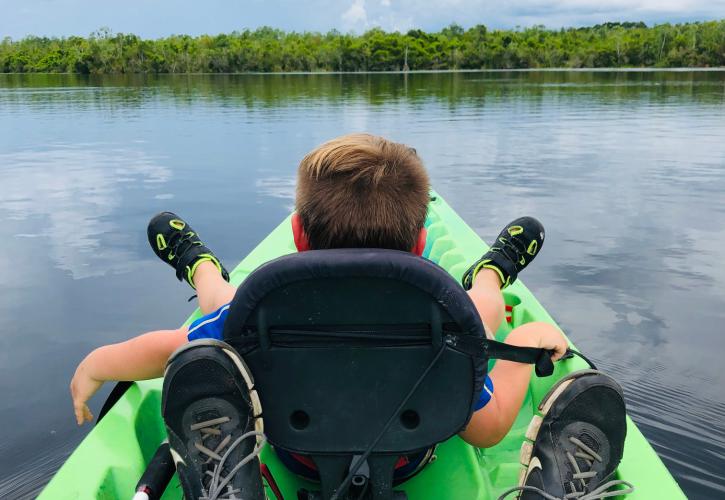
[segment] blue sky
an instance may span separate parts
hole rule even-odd
[[[539,24],[553,27],[590,25],[608,21],[644,21],[648,24],[725,18],[725,0],[337,0],[315,0],[305,1],[283,0],[112,0],[0,0],[0,38],[7,36],[17,39],[29,34],[65,36],[70,35],[86,35],[100,27],[106,26],[117,32],[132,32],[145,37],[154,38],[176,33],[198,34],[227,32],[266,25],[289,30],[327,31],[333,28],[343,31],[361,32],[372,27],[403,31],[415,26],[434,31],[455,21],[465,27],[480,23],[495,28],[509,28]]]

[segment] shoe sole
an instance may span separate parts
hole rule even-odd
[[[532,461],[533,449],[544,419],[559,396],[578,378],[595,374],[601,374],[599,370],[586,369],[577,371],[566,376],[556,382],[542,399],[537,408],[542,415],[534,415],[527,428],[525,435],[525,440],[522,444],[520,451],[519,460],[522,468],[519,474],[518,486],[524,486],[530,471],[537,467],[541,468],[541,464],[536,457]]]
[[[172,353],[167,362],[166,368],[164,372],[165,377],[169,366],[182,353],[195,348],[205,346],[219,348],[230,358],[244,379],[248,394],[252,404],[255,432],[264,433],[264,425],[262,413],[262,405],[256,390],[253,376],[248,366],[244,361],[228,343],[214,339],[201,339],[192,341],[182,346]],[[258,435],[256,438],[258,446],[262,441],[264,436]]]

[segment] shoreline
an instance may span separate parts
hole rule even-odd
[[[51,75],[100,77],[101,76],[208,76],[212,75],[227,76],[268,75],[364,75],[387,74],[398,74],[402,75],[415,74],[475,73],[502,73],[515,72],[519,73],[556,72],[587,73],[585,72],[639,73],[670,72],[674,73],[693,72],[725,72],[725,65],[716,67],[678,67],[670,68],[636,67],[627,68],[611,67],[571,68],[562,67],[554,68],[527,68],[505,69],[453,69],[431,70],[409,70],[351,71],[323,71],[261,72],[200,72],[178,73],[163,72],[155,73],[148,72],[128,73],[119,72],[115,73],[97,73],[93,74],[72,72],[10,72],[0,73],[0,76],[9,75]]]

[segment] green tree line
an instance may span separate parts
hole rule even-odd
[[[361,35],[344,34],[334,30],[325,34],[314,32],[287,32],[267,27],[228,34],[196,36],[176,35],[154,40],[143,39],[133,34],[114,33],[103,28],[87,37],[50,38],[30,36],[17,41],[7,38],[0,42],[0,73],[36,72],[96,74],[136,73],[222,73],[316,71],[374,71],[476,69],[639,67],[706,67],[725,66],[725,20],[648,26],[643,23],[608,23],[591,27],[553,30],[541,26],[512,30],[491,30],[480,24],[467,30],[454,24],[432,34],[417,29],[402,33],[372,29]]]

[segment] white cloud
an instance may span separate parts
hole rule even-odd
[[[366,28],[368,24],[367,13],[365,5],[365,0],[353,0],[353,2],[347,10],[342,15],[343,26],[348,29],[355,29]]]
[[[660,22],[673,22],[719,18],[725,17],[725,0],[610,0],[606,2],[599,0],[511,0],[507,2],[492,2],[488,0],[395,0],[382,0],[365,4],[363,0],[355,0],[343,16],[364,18],[365,22],[349,23],[345,27],[358,31],[362,28],[377,26],[387,30],[405,30],[415,26],[430,30],[436,30],[454,22],[467,27],[477,24],[484,24],[493,28],[508,28],[541,24],[552,27],[591,25],[611,21],[642,21],[652,24]]]

